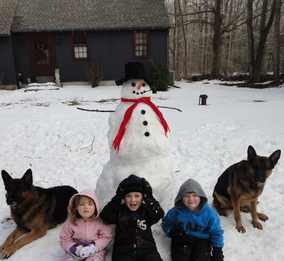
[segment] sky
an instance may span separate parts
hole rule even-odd
[[[46,188],[61,185],[71,185],[79,191],[86,189],[95,191],[97,182],[100,176],[101,184],[109,184],[100,190],[111,199],[117,187],[103,175],[105,166],[114,164],[110,159],[110,153],[108,136],[110,111],[114,111],[120,102],[122,87],[112,86],[101,86],[93,88],[87,85],[65,85],[61,89],[48,84],[44,86],[33,86],[13,91],[0,90],[0,117],[1,121],[0,144],[0,168],[5,170],[15,178],[21,178],[27,169],[32,168],[34,185]],[[174,203],[171,197],[177,193],[177,188],[169,186],[165,189],[159,189],[159,185],[163,186],[168,178],[172,178],[180,185],[189,178],[193,178],[201,184],[208,198],[208,203],[212,208],[212,193],[217,180],[224,170],[233,164],[247,158],[247,149],[249,145],[254,147],[258,155],[269,156],[277,149],[283,149],[284,139],[284,87],[263,89],[239,88],[235,86],[223,86],[217,81],[188,82],[180,81],[174,84],[180,88],[171,87],[168,92],[160,92],[151,95],[152,102],[159,107],[170,129],[168,137],[168,155],[155,158],[158,165],[168,160],[174,172],[163,179],[160,172],[153,174],[153,168],[159,168],[150,164],[143,167],[143,175],[153,183],[154,196],[162,203],[165,213]],[[269,218],[266,222],[262,222],[263,231],[252,227],[250,213],[242,213],[242,221],[247,233],[237,232],[232,211],[228,211],[228,217],[220,217],[222,227],[224,231],[224,249],[225,261],[249,261],[284,260],[284,234],[283,219],[284,181],[283,177],[284,165],[282,156],[267,181],[263,193],[259,198],[258,211],[266,214]],[[10,257],[10,261],[19,261],[34,260],[49,261],[62,260],[64,253],[59,244],[59,235],[61,224],[55,228],[48,231],[45,236],[23,247]],[[15,228],[15,224],[11,221],[9,208],[6,204],[4,186],[1,178],[0,185],[0,245]],[[158,249],[164,261],[170,261],[170,239],[164,235],[159,223],[152,228]],[[207,105],[198,105],[200,94],[208,94]],[[99,110],[95,111],[79,110],[78,107],[87,110]],[[107,260],[111,260],[109,251]],[[100,199],[103,205],[105,199]]]

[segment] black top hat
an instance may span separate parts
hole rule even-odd
[[[144,79],[150,85],[151,83],[148,78],[147,75],[144,64],[139,62],[129,62],[124,66],[125,70],[125,75],[124,79],[120,79],[115,81],[115,82],[117,85],[121,85],[125,82],[131,79]]]

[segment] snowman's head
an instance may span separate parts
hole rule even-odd
[[[138,99],[142,97],[148,97],[151,95],[152,91],[148,82],[143,79],[130,79],[123,83],[122,89],[121,92],[121,96],[122,98],[131,99]]]

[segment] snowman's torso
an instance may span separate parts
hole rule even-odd
[[[134,103],[128,102],[121,102],[117,107],[116,111],[109,117],[109,124],[110,128],[108,132],[108,138],[112,153],[127,157],[130,159],[142,157],[142,158],[146,158],[154,156],[166,156],[169,152],[169,144],[168,133],[167,135],[155,111],[148,105],[144,103],[139,103],[135,109],[134,109],[130,119],[126,125],[125,132],[118,151],[113,151],[112,144],[118,132],[126,111]]]

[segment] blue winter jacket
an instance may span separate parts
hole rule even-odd
[[[170,231],[175,228],[184,230],[188,234],[193,236],[197,238],[210,239],[212,247],[224,247],[223,231],[222,227],[221,229],[220,219],[217,213],[214,209],[210,208],[207,202],[207,198],[199,183],[191,179],[185,182],[181,187],[179,191],[175,200],[175,206],[169,210],[167,214],[163,217],[161,226],[168,237]],[[201,197],[201,202],[199,208],[193,212],[183,205],[182,201],[182,197],[189,192],[194,192]]]

